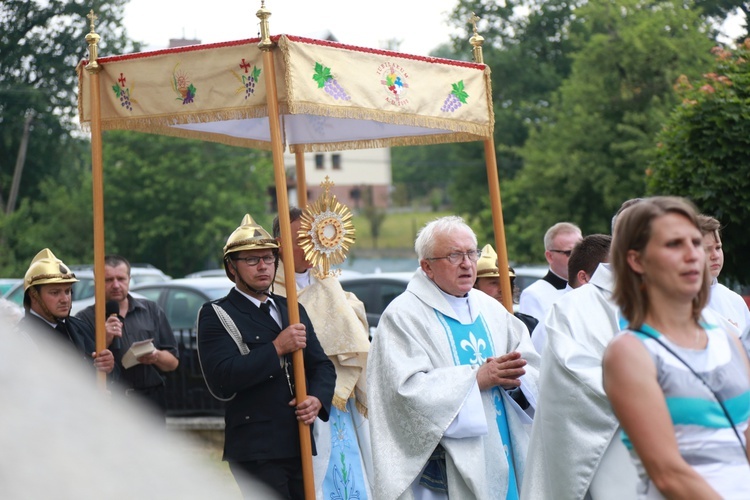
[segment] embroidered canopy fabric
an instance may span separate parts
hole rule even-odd
[[[271,37],[277,45],[273,50],[277,90],[284,146],[291,151],[324,151],[482,140],[492,137],[493,121],[489,67],[480,64],[408,55],[286,35]],[[125,129],[206,140],[240,146],[271,149],[262,52],[258,47],[259,38],[100,58],[102,130]],[[90,124],[90,76],[84,69],[84,61],[77,68],[79,79],[79,115],[82,125]]]

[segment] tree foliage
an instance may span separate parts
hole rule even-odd
[[[267,187],[273,184],[273,167],[266,152],[235,148],[213,143],[126,132],[108,132],[104,140],[105,176],[105,221],[107,228],[107,251],[120,253],[133,261],[147,261],[174,276],[181,276],[189,272],[220,265],[226,237],[239,225],[245,213],[249,213],[265,227],[269,227]]]
[[[722,276],[732,276],[743,282],[750,282],[750,269],[744,259],[750,251],[750,237],[746,230],[750,215],[750,178],[747,173],[750,153],[750,39],[746,39],[744,43],[733,51],[718,47],[713,50],[715,61],[713,69],[698,78],[681,77],[675,87],[683,102],[672,113],[658,137],[659,145],[651,166],[648,184],[650,193],[686,196],[692,199],[703,212],[714,216],[722,222],[725,254],[725,271]]]
[[[76,0],[4,0],[0,5],[0,202],[6,203],[22,136],[26,115],[32,117],[28,149],[18,198],[37,197],[40,182],[66,174],[76,166],[77,158],[70,152],[77,150],[74,144],[78,139],[70,134],[75,127],[77,77],[75,71],[76,63],[87,57],[85,36],[89,29],[88,11],[93,8],[99,16],[96,26],[98,33],[106,33],[101,42],[101,53],[122,53],[138,47],[127,42],[125,31],[121,26],[124,6],[128,0],[114,0],[87,2]]]
[[[646,4],[633,0],[615,2],[591,3],[576,9],[575,15],[580,24],[570,45],[580,47],[574,54],[571,72],[551,98],[548,110],[537,117],[530,127],[529,137],[518,150],[524,161],[523,167],[515,177],[504,183],[503,193],[508,246],[510,258],[523,262],[537,261],[543,252],[542,236],[548,227],[563,219],[579,224],[585,233],[608,232],[611,215],[625,199],[643,194],[645,190],[645,170],[648,152],[653,146],[653,139],[675,101],[670,87],[680,73],[698,75],[706,68],[711,43],[705,23],[695,11],[685,8],[682,3],[658,2]],[[490,228],[489,213],[485,203],[480,226]]]

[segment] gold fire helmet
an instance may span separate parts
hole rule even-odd
[[[38,253],[32,261],[25,275],[24,282],[24,291],[26,291],[32,286],[37,285],[57,283],[73,283],[79,281],[66,265],[59,259],[55,257],[51,250],[45,248]]]
[[[279,249],[279,244],[267,231],[254,221],[250,215],[246,214],[243,219],[241,225],[230,235],[224,248],[224,258],[231,253],[235,253],[245,250],[272,249]]]
[[[499,277],[499,273],[498,258],[496,252],[490,244],[487,244],[482,250],[480,257],[477,263],[477,278],[490,277]],[[515,274],[509,266],[509,274],[510,278],[514,278]]]
[[[224,248],[224,263],[225,271],[229,279],[234,281],[233,275],[228,268],[228,258],[229,254],[247,250],[270,249],[275,250],[279,249],[279,244],[264,228],[255,222],[249,214],[245,214],[240,226],[230,235]]]

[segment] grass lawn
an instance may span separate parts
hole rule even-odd
[[[428,222],[436,218],[451,214],[448,212],[412,212],[408,213],[391,213],[387,214],[382,224],[377,242],[377,249],[396,249],[413,248],[416,233]],[[356,215],[352,218],[355,229],[356,240],[353,248],[370,249],[375,248],[371,232],[370,224],[366,217],[360,215]]]

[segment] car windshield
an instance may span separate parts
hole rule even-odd
[[[231,288],[231,285],[226,287],[212,288],[207,289],[203,289],[203,292],[208,296],[210,300],[214,300],[223,297],[227,295]]]

